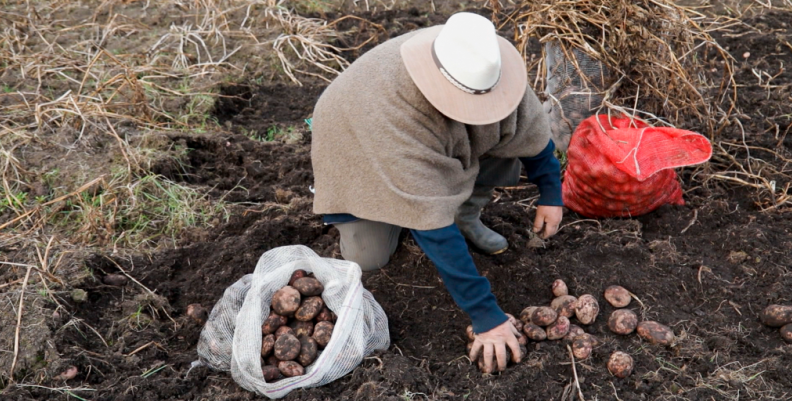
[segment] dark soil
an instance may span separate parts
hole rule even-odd
[[[584,329],[603,340],[590,358],[576,364],[582,394],[588,399],[652,400],[792,399],[792,345],[785,345],[777,330],[762,326],[756,316],[769,303],[792,303],[792,269],[788,258],[792,243],[792,220],[787,212],[761,213],[751,193],[698,184],[687,170],[683,176],[687,206],[669,206],[635,219],[588,220],[571,213],[565,216],[562,230],[542,248],[527,247],[533,214],[518,202],[537,193],[531,185],[499,192],[497,201],[486,209],[482,220],[508,238],[512,247],[504,254],[493,257],[473,254],[479,269],[491,282],[502,309],[517,315],[526,306],[550,303],[550,285],[557,277],[566,280],[572,294],[594,294],[603,308],[596,323]],[[246,400],[260,398],[236,385],[229,374],[191,367],[201,327],[185,316],[186,305],[198,303],[210,308],[237,279],[252,271],[261,253],[283,245],[304,244],[326,257],[339,257],[336,230],[322,225],[319,217],[311,213],[310,134],[302,128],[303,138],[291,144],[251,140],[243,132],[304,124],[324,86],[229,87],[215,114],[231,131],[211,136],[178,136],[171,139],[191,149],[184,167],[177,168],[163,162],[155,171],[202,188],[235,204],[231,220],[211,230],[193,230],[185,233],[178,248],[129,258],[94,255],[86,264],[98,277],[118,271],[119,266],[160,297],[152,296],[132,281],[121,287],[92,283],[81,288],[89,293],[87,303],[66,305],[72,314],[105,335],[106,344],[89,330],[62,329],[65,320],[52,320],[53,342],[64,360],[78,367],[79,375],[65,384],[98,389],[79,395],[94,400]],[[531,343],[525,361],[498,375],[483,375],[464,358],[466,316],[455,306],[432,265],[407,236],[387,268],[364,275],[364,284],[388,314],[392,347],[368,359],[348,375],[324,387],[294,391],[286,400],[370,400],[451,399],[456,400],[577,399],[570,359],[563,342]],[[740,107],[750,119],[745,126],[748,144],[767,146],[788,157],[792,74],[784,68],[792,64],[789,23],[792,13],[773,13],[750,20],[732,36],[718,38],[739,61]],[[680,340],[674,349],[651,345],[634,336],[611,335],[605,323],[612,309],[601,296],[606,285],[622,284],[641,300],[628,306],[641,317],[670,325]],[[612,377],[604,366],[614,350],[628,351],[635,360],[635,372],[625,380]],[[36,387],[14,388],[3,400],[70,399],[70,395]],[[761,69],[775,76],[770,90],[759,84],[751,69]],[[742,141],[739,129],[728,129],[722,134],[729,140]],[[63,387],[64,382],[44,382],[49,387]],[[417,18],[407,13],[406,22]]]

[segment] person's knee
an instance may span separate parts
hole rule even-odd
[[[340,235],[340,250],[344,259],[358,264],[364,272],[383,268],[389,261],[398,243],[398,238],[401,228],[390,224],[361,220],[356,222],[346,223],[337,225]]]

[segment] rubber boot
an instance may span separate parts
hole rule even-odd
[[[480,217],[482,208],[490,202],[494,187],[486,187],[476,186],[470,198],[461,205],[458,210],[455,217],[455,222],[463,235],[466,238],[478,249],[488,254],[494,255],[504,252],[508,247],[508,241],[503,236],[488,228],[481,222]]]

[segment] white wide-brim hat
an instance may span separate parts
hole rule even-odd
[[[400,49],[403,61],[413,81],[421,92],[434,107],[450,119],[472,125],[484,125],[501,121],[516,109],[523,97],[527,86],[527,73],[523,59],[515,47],[505,39],[497,35],[493,24],[485,18],[476,14],[464,12],[452,15],[445,24],[425,29],[402,44]]]

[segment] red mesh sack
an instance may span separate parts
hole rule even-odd
[[[562,185],[563,202],[568,208],[582,215],[590,217],[628,217],[648,213],[665,204],[683,205],[682,191],[673,168],[703,163],[710,159],[712,151],[709,141],[702,135],[684,130],[666,127],[651,127],[641,121],[627,118],[610,118],[606,115],[595,115],[584,120],[573,133],[567,153],[568,163]]]

